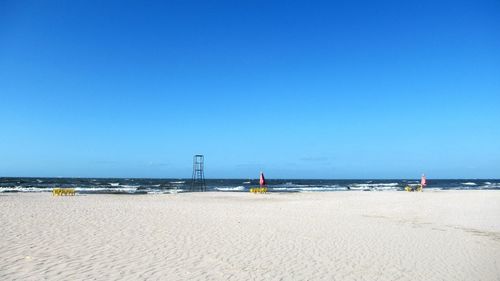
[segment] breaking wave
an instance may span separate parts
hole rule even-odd
[[[50,192],[55,188],[73,188],[81,194],[161,194],[178,193],[191,190],[191,181],[187,179],[121,179],[117,178],[109,179],[63,178],[0,178],[0,193],[33,192]],[[269,192],[318,192],[351,191],[402,191],[406,185],[415,186],[419,184],[419,179],[383,180],[329,180],[285,179],[281,180],[269,179],[267,185]],[[429,179],[424,190],[500,190],[500,179],[487,179],[479,180],[475,179],[439,180]],[[229,192],[246,192],[253,187],[258,187],[258,180],[238,179],[207,179],[206,184],[206,191]],[[254,185],[246,184],[253,181]]]
[[[245,187],[243,186],[238,186],[234,187],[215,187],[214,190],[221,191],[244,191],[245,189]]]

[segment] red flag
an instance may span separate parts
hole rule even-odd
[[[264,175],[261,171],[260,176],[260,186],[264,186],[266,183],[264,176]]]
[[[421,179],[421,186],[424,187],[426,186],[426,177],[423,173]]]

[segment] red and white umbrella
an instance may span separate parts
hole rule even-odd
[[[264,186],[266,183],[265,178],[263,172],[260,172],[260,182],[259,180],[260,186]]]

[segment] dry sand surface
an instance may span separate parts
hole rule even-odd
[[[49,194],[0,194],[0,280],[371,280],[500,280],[500,191],[437,191],[418,193],[396,192],[350,192],[266,194],[232,193],[193,193],[162,195],[83,195],[72,197],[53,197]]]

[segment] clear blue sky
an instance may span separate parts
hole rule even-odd
[[[165,177],[191,177],[192,154],[201,153],[206,156],[206,177],[257,177],[261,169],[271,178],[418,178],[423,171],[431,178],[500,178],[500,1],[422,1],[201,1],[106,1],[0,1],[0,176]]]

